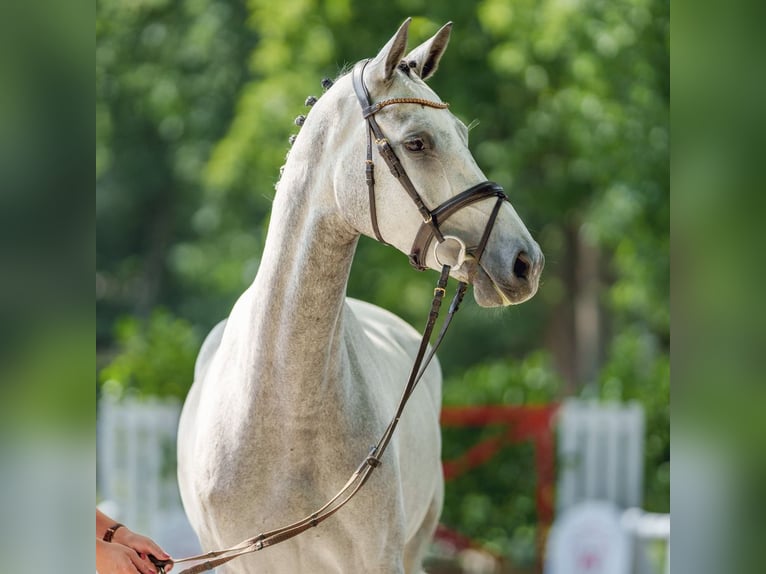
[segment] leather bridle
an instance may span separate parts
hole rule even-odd
[[[448,104],[417,98],[392,98],[373,104],[363,78],[364,71],[369,59],[356,64],[352,74],[353,86],[362,108],[363,116],[368,125],[367,136],[366,179],[368,187],[373,232],[379,241],[386,244],[381,235],[377,220],[374,184],[373,137],[379,153],[418,209],[424,220],[415,237],[409,258],[412,265],[419,270],[426,270],[427,249],[435,237],[440,245],[451,239],[456,240],[465,252],[473,257],[478,267],[501,206],[507,198],[501,186],[489,181],[480,183],[449,199],[433,209],[429,209],[419,194],[374,117],[385,106],[401,104],[415,104],[441,109],[447,108]],[[177,560],[174,563],[201,562],[177,574],[197,574],[217,567],[239,556],[261,550],[292,538],[319,524],[337,512],[355,496],[381,462],[381,458],[392,438],[407,402],[437,351],[466,292],[467,282],[460,282],[439,333],[429,352],[428,348],[445,294],[450,272],[454,265],[443,264],[434,294],[429,315],[415,360],[395,413],[376,445],[372,448],[341,490],[318,510],[298,521],[245,540],[233,547]],[[479,243],[467,249],[462,240],[442,233],[440,226],[452,215],[461,209],[476,202],[492,197],[497,198]],[[169,561],[160,561],[151,557],[161,574]],[[458,265],[463,261],[458,258]]]
[[[445,110],[449,104],[419,98],[405,97],[387,99],[374,104],[364,81],[364,71],[370,60],[365,60],[356,64],[352,72],[352,82],[358,100],[362,109],[362,114],[368,125],[365,171],[372,227],[376,238],[380,243],[388,244],[382,237],[377,219],[373,154],[373,137],[379,153],[386,163],[392,175],[397,179],[417,208],[422,218],[423,222],[417,232],[409,254],[410,263],[416,269],[421,271],[426,269],[427,250],[434,238],[440,243],[446,240],[439,226],[460,209],[482,200],[494,197],[496,202],[489,218],[482,238],[478,245],[465,249],[478,263],[503,202],[508,200],[502,187],[492,181],[484,181],[452,197],[433,209],[429,209],[415,187],[388,140],[384,135],[374,115],[389,105],[413,104]]]

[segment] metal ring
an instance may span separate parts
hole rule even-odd
[[[437,263],[441,266],[448,265],[454,270],[459,269],[465,261],[467,248],[464,242],[458,237],[450,235],[444,235],[444,241],[438,242],[434,245],[433,253]],[[443,261],[439,254],[439,247],[443,248],[450,241],[454,241],[458,243],[458,250],[457,254],[454,258],[454,261]],[[442,254],[445,256],[448,254]]]

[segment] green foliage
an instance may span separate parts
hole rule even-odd
[[[617,336],[613,342],[609,362],[603,367],[596,390],[601,398],[611,401],[621,401],[636,400],[644,406],[646,417],[646,428],[644,458],[645,484],[644,508],[653,512],[669,512],[670,478],[670,365],[669,356],[662,352],[656,338],[648,330],[628,329]],[[586,389],[586,395],[591,389]]]
[[[444,389],[444,403],[450,405],[493,405],[497,404],[534,405],[548,404],[557,400],[564,387],[563,381],[553,368],[548,354],[542,350],[530,354],[520,361],[505,359],[482,363],[465,371],[462,375],[446,378]]]
[[[507,445],[496,454],[491,463],[472,470],[447,483],[444,509],[441,519],[443,523],[476,541],[496,554],[511,558],[515,567],[529,567],[534,565],[537,554],[536,544],[539,532],[535,496],[537,478],[534,462],[534,447],[530,444]],[[445,459],[450,459],[480,441],[496,435],[499,430],[490,427],[481,430],[469,429],[444,429]]]
[[[262,220],[268,207],[261,203],[245,202],[223,208],[216,191],[204,185],[201,177],[212,151],[233,118],[235,104],[248,73],[245,61],[254,41],[253,33],[242,24],[247,12],[244,0],[137,1],[101,0],[96,5],[96,171],[98,336],[110,340],[113,321],[122,314],[137,312],[145,317],[155,305],[164,304],[196,322],[210,325],[230,308],[231,300],[248,281],[242,269],[252,269],[260,247],[257,234],[245,231],[250,222]]]
[[[535,564],[539,531],[535,496],[538,477],[535,466],[534,449],[532,443],[512,444],[506,442],[490,463],[477,467],[449,482],[447,486],[442,522],[478,542],[499,555],[512,557],[514,565],[528,568]],[[486,362],[470,368],[460,376],[450,377],[445,382],[444,403],[448,405],[543,405],[556,401],[564,387],[564,382],[553,368],[548,354],[541,350],[530,354],[521,361],[509,359]],[[479,442],[493,438],[507,429],[495,426],[480,428],[443,428],[443,460],[451,460],[457,458]]]
[[[192,325],[187,321],[173,316],[165,310],[156,309],[147,322],[128,316],[119,320],[115,327],[118,353],[108,365],[101,370],[100,376],[105,392],[118,395],[125,393],[150,396],[172,396],[184,399],[193,380],[194,363],[201,339]]]

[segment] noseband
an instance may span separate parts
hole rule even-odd
[[[449,104],[418,98],[392,98],[373,104],[363,77],[365,68],[370,60],[363,60],[356,64],[352,73],[353,86],[362,110],[362,114],[368,125],[367,136],[367,153],[365,163],[365,172],[369,198],[370,212],[373,231],[378,241],[388,245],[381,235],[377,219],[372,145],[373,137],[379,153],[419,211],[423,221],[416,234],[409,256],[410,263],[416,269],[421,271],[427,269],[427,251],[434,238],[440,244],[451,237],[443,234],[440,227],[448,218],[461,209],[476,202],[492,197],[497,199],[479,243],[475,246],[465,248],[465,244],[458,238],[454,238],[461,246],[460,262],[466,255],[471,255],[478,263],[488,240],[503,201],[508,200],[502,187],[492,181],[484,181],[452,197],[433,209],[429,209],[416,189],[374,116],[386,106],[397,104],[414,104],[445,110]]]

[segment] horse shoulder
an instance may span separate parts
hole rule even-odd
[[[228,319],[223,319],[213,327],[206,337],[201,346],[195,362],[194,373],[194,382],[202,381],[208,368],[214,357],[220,345],[226,325]]]
[[[393,313],[376,305],[348,297],[346,300],[349,307],[365,332],[374,338],[381,337],[387,339],[393,339],[414,356],[421,336],[411,325]]]
[[[193,382],[185,400],[180,418],[177,438],[178,442],[178,470],[179,486],[184,496],[187,513],[199,511],[198,507],[192,508],[196,499],[194,494],[200,485],[192,482],[196,445],[198,422],[198,414],[202,390],[206,376],[220,346],[227,321],[226,318],[214,326],[203,341],[195,362]]]

